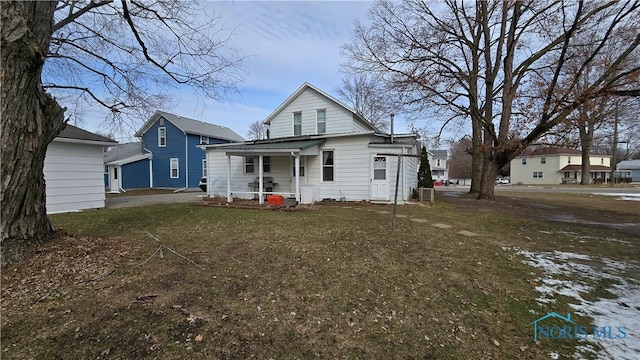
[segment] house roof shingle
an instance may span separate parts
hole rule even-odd
[[[640,169],[640,160],[624,160],[617,164],[617,169],[622,170],[635,170]]]
[[[57,137],[61,138],[92,141],[101,142],[106,142],[117,143],[115,140],[93,133],[69,124],[64,128]]]
[[[527,150],[518,156],[518,158],[525,157],[535,156],[550,155],[581,155],[581,150],[571,148],[551,147],[540,148]],[[594,156],[598,155],[609,156],[609,155],[597,153],[598,152],[590,152],[589,155]]]
[[[590,165],[590,172],[594,172],[611,171],[611,168],[607,166],[599,165]],[[568,165],[563,168],[558,171],[558,172],[567,171],[578,171],[578,172],[582,171],[582,165]]]
[[[156,111],[156,112],[135,135],[141,137],[151,126],[151,125],[161,117],[172,123],[182,131],[189,134],[205,136],[235,142],[242,142],[246,140],[230,128],[177,115],[162,111]]]
[[[107,163],[125,159],[130,158],[137,156],[150,155],[145,153],[142,148],[142,142],[129,142],[131,143],[126,143],[115,146],[108,150],[104,155],[104,162]]]

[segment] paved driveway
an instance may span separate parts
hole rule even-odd
[[[167,194],[147,195],[126,196],[110,197],[106,198],[106,208],[110,209],[115,208],[131,207],[154,204],[171,203],[184,203],[201,201],[202,197],[206,195],[204,192],[180,192],[178,193]]]

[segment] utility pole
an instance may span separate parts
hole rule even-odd
[[[617,151],[618,139],[618,101],[616,98],[614,117],[614,126],[613,141],[611,165],[611,171],[610,186],[613,187],[616,180],[615,176],[616,164]]]

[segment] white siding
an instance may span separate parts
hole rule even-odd
[[[320,201],[324,198],[339,199],[344,196],[347,201],[361,201],[370,199],[372,172],[372,159],[374,155],[382,153],[402,153],[402,147],[369,147],[370,137],[365,135],[340,138],[328,138],[320,148],[319,154],[306,156],[305,175],[300,184],[304,202]],[[208,196],[227,196],[227,158],[224,153],[208,150],[207,154],[209,167]],[[291,155],[271,156],[271,173],[264,175],[273,177],[276,184],[273,192],[293,193],[295,189],[292,167],[293,161]],[[239,193],[250,191],[248,184],[258,176],[256,159],[256,174],[243,174],[243,157],[231,156],[231,190],[235,197],[248,198],[253,196]],[[398,199],[400,203],[409,199],[412,189],[417,186],[417,158],[404,157],[400,177],[400,185]],[[322,182],[322,150],[332,150],[334,154],[334,181]],[[397,157],[390,155],[387,159],[387,173],[389,201],[393,201],[397,163]],[[405,153],[417,154],[417,147],[405,150]],[[306,193],[313,198],[304,198]]]
[[[95,208],[103,208],[105,204],[104,169],[103,160],[103,150],[102,146],[83,144],[77,144],[54,141],[48,146],[44,167],[44,175],[46,183],[46,192],[47,212],[52,213],[72,211]]]
[[[307,88],[296,98],[278,113],[270,122],[270,138],[277,138],[293,136],[293,113],[298,112],[302,112],[302,135],[317,135],[316,118],[316,111],[319,109],[326,109],[326,133],[329,134],[361,132],[368,131],[364,126],[356,122],[353,118],[353,113],[312,89]]]

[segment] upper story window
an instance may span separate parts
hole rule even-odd
[[[200,144],[209,144],[209,137],[207,136],[202,136],[201,134],[200,139]]]
[[[441,166],[441,159],[436,159],[436,166],[439,167]]]
[[[302,113],[300,112],[294,112],[293,115],[293,134],[294,136],[298,136],[302,134]]]
[[[546,164],[546,157],[542,156],[544,157],[541,157],[540,162],[540,164]]]
[[[317,134],[325,134],[326,132],[326,110],[324,109],[319,109],[321,110],[317,110],[316,118],[317,122]]]
[[[158,130],[158,146],[161,147],[165,147],[166,145],[166,127],[159,127]]]
[[[521,161],[522,165],[526,165],[527,164],[527,160],[526,158],[522,158]]]
[[[568,164],[571,164],[571,158],[569,155],[568,160]]]
[[[604,158],[601,158],[601,165],[604,165]]]

